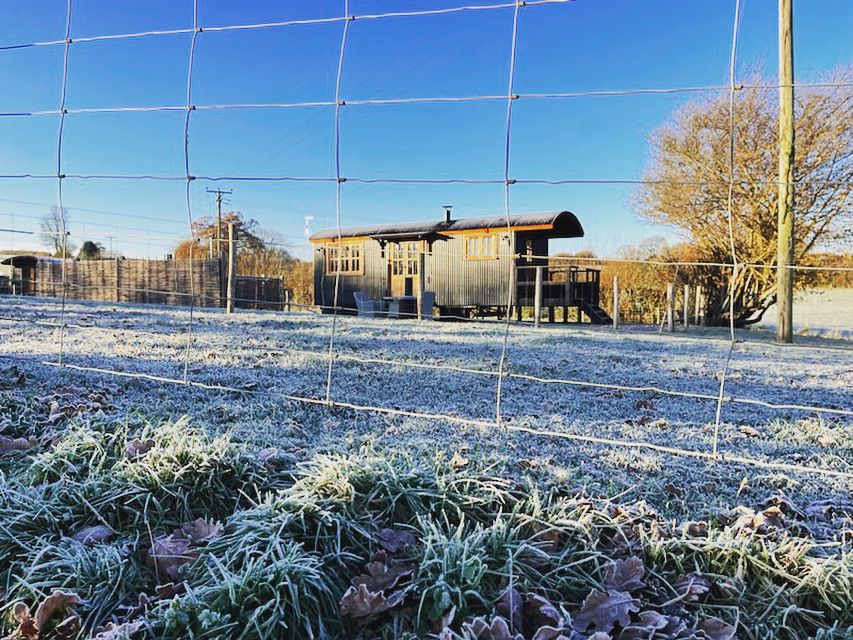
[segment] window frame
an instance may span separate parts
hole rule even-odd
[[[474,261],[489,260],[498,260],[500,252],[500,233],[487,231],[467,234],[465,236],[465,259]],[[488,252],[484,254],[484,247],[488,240]]]
[[[324,252],[325,274],[329,276],[357,276],[364,275],[365,262],[364,241],[345,241],[338,243],[326,243]]]

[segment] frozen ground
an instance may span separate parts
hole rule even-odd
[[[849,340],[853,339],[853,289],[828,289],[803,292],[795,294],[794,317],[794,330],[801,335],[812,335]],[[775,332],[775,317],[776,311],[775,306],[767,310],[762,322],[756,326]]]
[[[331,315],[242,312],[228,318],[217,310],[196,310],[188,370],[191,382],[244,389],[246,394],[45,366],[58,357],[55,323],[59,309],[57,301],[2,298],[0,302],[0,354],[17,360],[0,360],[0,367],[15,365],[27,372],[35,386],[47,390],[70,384],[109,389],[115,412],[138,413],[149,419],[174,418],[184,413],[213,430],[232,429],[258,447],[277,446],[299,459],[316,451],[354,448],[366,443],[390,449],[401,448],[431,456],[477,456],[517,472],[532,473],[547,482],[568,482],[610,494],[624,491],[674,510],[696,510],[691,500],[710,510],[739,491],[754,491],[756,499],[778,490],[815,497],[853,489],[851,481],[808,473],[790,473],[729,462],[714,463],[637,447],[629,448],[505,430],[486,424],[494,419],[498,364],[505,325],[467,322],[446,323],[338,318],[331,399],[338,402],[454,417],[459,421],[337,408],[289,400],[280,394],[316,400],[325,399]],[[724,332],[664,335],[644,330],[615,334],[609,329],[557,325],[540,329],[511,326],[507,370],[516,375],[659,389],[711,396],[699,398],[596,386],[505,377],[502,414],[506,425],[565,434],[633,441],[697,451],[711,451],[720,378],[730,346]],[[853,353],[847,341],[811,337],[791,348],[771,344],[758,332],[746,332],[731,354],[725,397],[840,410],[853,410]],[[73,302],[68,305],[64,363],[179,379],[183,374],[188,314],[186,309]],[[849,415],[805,409],[776,409],[748,403],[724,402],[719,450],[725,454],[853,472],[853,422]],[[440,365],[475,370],[467,371],[413,365]]]

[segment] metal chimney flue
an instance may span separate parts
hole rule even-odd
[[[444,213],[444,220],[445,224],[449,224],[452,222],[451,215],[452,205],[443,205]]]

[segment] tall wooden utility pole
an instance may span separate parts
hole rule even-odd
[[[237,248],[236,244],[237,238],[235,231],[233,222],[228,222],[228,251],[227,270],[226,293],[226,314],[234,314],[236,292],[236,260]]]
[[[777,265],[777,320],[776,341],[792,343],[793,277],[792,267],[794,260],[794,171],[795,149],[794,114],[793,31],[792,0],[779,0],[779,23],[778,28],[779,50],[779,103],[778,170]]]
[[[217,228],[216,233],[217,255],[222,256],[222,217],[221,219],[222,209],[223,195],[231,195],[234,190],[210,189],[206,189],[207,192],[216,195],[217,211]]]

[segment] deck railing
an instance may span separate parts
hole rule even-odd
[[[600,270],[575,265],[555,266],[541,265],[517,266],[517,302],[519,306],[571,307],[582,305],[598,306],[600,295]],[[540,290],[538,306],[537,304],[537,286]]]

